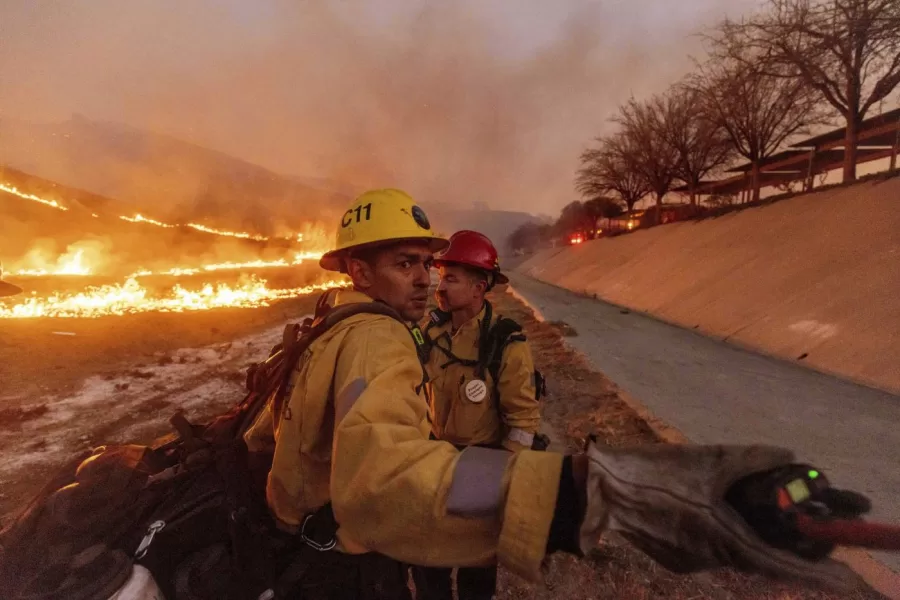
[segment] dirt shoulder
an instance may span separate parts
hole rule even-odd
[[[884,597],[874,591],[862,592],[852,596],[838,596],[807,590],[801,585],[776,582],[727,570],[689,576],[674,574],[658,566],[641,553],[618,541],[606,541],[583,560],[567,555],[554,555],[547,560],[544,585],[528,584],[501,569],[498,598],[505,600],[574,600],[604,598],[630,600],[661,599],[684,600],[724,600],[739,599],[762,600],[800,600],[875,599]],[[552,324],[538,321],[526,306],[501,290],[491,296],[499,313],[515,319],[524,326],[537,366],[548,377],[548,395],[543,409],[547,430],[562,433],[566,439],[554,441],[557,450],[577,450],[587,435],[594,434],[608,445],[621,446],[649,443],[663,443],[648,425],[621,397],[615,384],[589,367],[584,357],[566,344],[564,335],[578,335],[563,323]]]
[[[146,313],[90,319],[78,318],[11,319],[0,322],[0,411],[21,401],[34,401],[42,395],[76,391],[86,376],[116,373],[124,366],[149,361],[158,352],[227,342],[310,311],[315,301],[315,295],[280,301],[265,308],[232,308],[182,313]]]
[[[312,312],[317,296],[304,296],[256,309],[227,309],[181,314],[151,313],[93,319],[44,319],[0,322],[0,366],[0,519],[11,514],[43,485],[48,477],[75,453],[106,443],[145,443],[171,430],[168,420],[179,408],[191,419],[203,420],[226,411],[243,397],[246,366],[265,357],[272,346],[280,341],[283,325]],[[62,336],[53,332],[75,333]]]

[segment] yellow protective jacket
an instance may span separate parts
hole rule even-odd
[[[487,307],[453,333],[451,322],[434,326],[423,324],[422,328],[431,341],[430,356],[426,366],[429,380],[426,391],[430,409],[429,414],[434,437],[459,445],[480,445],[501,446],[516,451],[529,448],[540,424],[540,402],[536,399],[535,370],[528,341],[513,341],[506,346],[501,357],[498,381],[494,382],[490,371],[486,368],[480,378],[475,362],[479,359],[479,346]],[[492,313],[490,325],[495,325],[501,316]]]
[[[384,315],[362,314],[343,320],[309,346],[290,379],[290,390],[281,415],[264,412],[245,437],[251,451],[265,448],[274,441],[274,461],[268,477],[266,500],[280,525],[296,531],[305,516],[330,501],[339,526],[337,550],[350,553],[378,552],[400,561],[426,566],[485,566],[498,562],[527,579],[538,580],[554,510],[562,464],[561,454],[526,451],[515,454],[502,449],[469,448],[461,452],[447,442],[429,440],[421,425],[426,419],[426,402],[419,392],[424,374],[410,332],[402,323]],[[343,291],[336,297],[336,304],[372,301],[356,291]]]

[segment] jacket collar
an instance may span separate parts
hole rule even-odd
[[[460,359],[467,360],[478,360],[478,354],[482,323],[486,315],[486,305],[477,315],[465,323],[453,334],[452,329],[452,323],[448,322],[431,333],[430,337],[438,344],[451,352]]]
[[[449,330],[455,339],[458,336],[468,336],[474,334],[474,339],[477,341],[483,319],[485,318],[486,308],[486,303],[477,315],[466,322],[454,333],[452,331],[452,319],[447,325],[448,330]]]
[[[337,291],[334,302],[334,306],[357,303],[368,303],[373,302],[373,298],[366,294],[357,290],[350,288],[346,289],[341,289]]]

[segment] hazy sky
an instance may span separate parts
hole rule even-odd
[[[334,178],[357,185],[396,185],[429,200],[483,201],[494,207],[552,214],[573,198],[572,181],[579,153],[603,128],[616,107],[632,93],[640,97],[664,89],[690,67],[689,53],[698,54],[700,41],[691,35],[722,17],[751,11],[758,0],[458,0],[439,2],[392,0],[365,3],[352,0],[128,0],[54,1],[4,0],[0,6],[0,115],[37,121],[64,120],[76,111],[94,119],[119,121],[188,139],[288,174]]]

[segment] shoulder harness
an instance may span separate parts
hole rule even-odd
[[[430,313],[430,320],[422,336],[424,343],[422,347],[424,358],[427,361],[431,351],[436,348],[449,359],[440,368],[445,368],[454,363],[475,368],[476,378],[485,379],[486,372],[490,373],[495,391],[495,398],[498,394],[499,374],[505,349],[511,343],[528,341],[521,325],[511,318],[500,316],[492,326],[493,314],[493,306],[489,301],[485,301],[484,317],[480,323],[478,358],[474,360],[460,358],[430,338],[428,334],[432,327],[444,325],[450,320],[450,313],[436,309]],[[537,400],[541,399],[546,393],[545,379],[539,370],[534,371],[534,380]],[[447,338],[449,347],[450,335],[447,331],[438,338]]]

